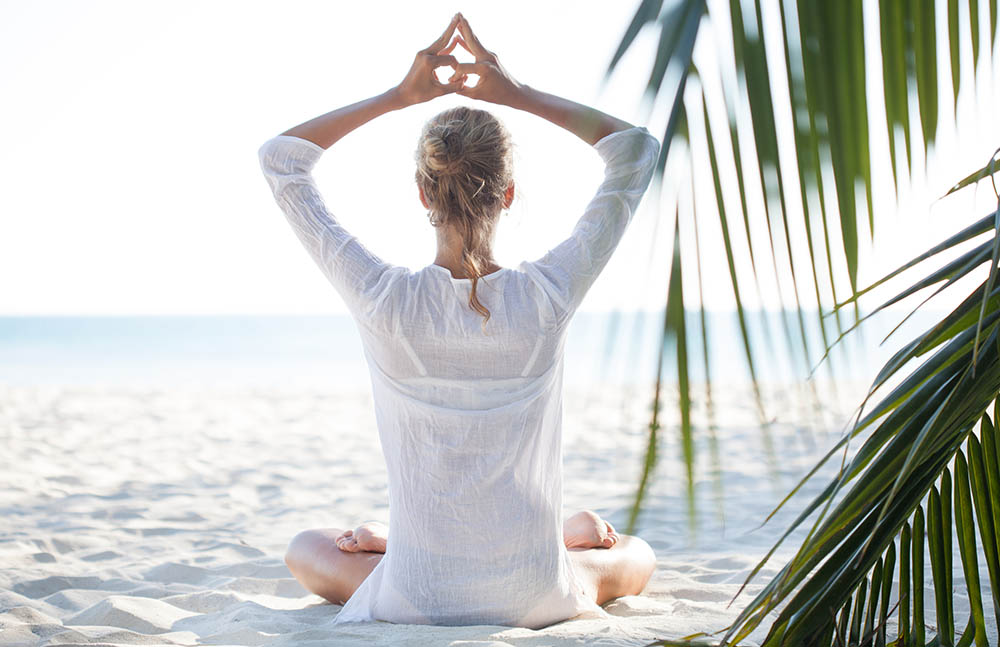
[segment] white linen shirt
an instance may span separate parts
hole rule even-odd
[[[329,213],[310,172],[325,150],[309,140],[284,135],[271,138],[258,150],[262,170],[277,202],[300,241],[345,302],[357,324],[370,372],[377,426],[388,472],[389,538],[385,555],[340,611],[334,623],[379,620],[401,623],[452,625],[490,624],[539,628],[577,616],[603,616],[607,613],[584,593],[563,540],[561,423],[563,351],[568,323],[623,236],[652,178],[660,143],[642,126],[609,134],[593,146],[605,163],[605,177],[568,238],[537,260],[487,274],[477,284],[477,297],[492,314],[483,332],[481,315],[467,305],[472,280],[453,278],[449,270],[434,263],[415,272],[379,259]]]

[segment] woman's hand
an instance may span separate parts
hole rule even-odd
[[[496,55],[485,48],[472,30],[467,20],[459,12],[457,26],[461,35],[456,35],[454,39],[441,53],[448,54],[453,50],[456,44],[460,44],[475,57],[475,63],[460,63],[454,66],[455,72],[449,80],[449,84],[458,82],[460,85],[456,92],[463,96],[504,105],[513,105],[520,97],[523,87],[501,65]],[[471,87],[463,85],[469,74],[479,75],[477,85]]]
[[[443,34],[427,48],[418,52],[409,71],[404,79],[394,90],[405,105],[412,105],[428,101],[433,98],[459,90],[464,82],[464,78],[453,79],[447,84],[441,83],[434,73],[437,68],[448,66],[456,70],[459,62],[449,54],[454,45],[446,49],[454,31],[459,22],[460,14],[456,14]]]

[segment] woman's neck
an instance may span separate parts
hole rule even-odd
[[[454,278],[472,278],[466,275],[466,270],[462,265],[460,260],[452,256],[443,257],[440,253],[433,263],[434,264],[446,268],[451,272]],[[492,260],[481,269],[482,274],[489,274],[503,268]]]
[[[462,264],[462,258],[463,242],[460,235],[450,226],[437,227],[437,237],[438,249],[436,257],[433,263],[450,270],[455,278],[471,278],[466,275],[466,270]],[[489,260],[481,270],[482,274],[488,274],[503,268],[493,260],[491,245],[485,249],[485,254]]]

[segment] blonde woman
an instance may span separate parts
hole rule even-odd
[[[390,525],[367,522],[354,529],[306,529],[291,540],[285,559],[290,571],[309,590],[342,607],[335,623],[380,620],[401,623],[460,625],[491,624],[539,628],[574,617],[607,615],[600,605],[619,596],[641,593],[655,568],[655,555],[643,539],[617,533],[610,523],[586,509],[563,520],[561,446],[563,344],[571,317],[622,237],[652,177],[660,144],[646,129],[515,81],[477,38],[466,19],[457,13],[441,37],[417,55],[405,79],[387,92],[314,118],[266,142],[259,151],[263,171],[276,199],[297,236],[344,301],[357,322],[371,376],[378,431],[388,470]],[[328,212],[310,172],[322,153],[350,132],[378,116],[450,93],[530,112],[570,131],[591,145],[606,163],[605,178],[569,237],[539,259],[506,269],[493,260],[492,245],[499,217],[514,198],[510,135],[491,113],[465,106],[445,111],[426,123],[417,146],[415,176],[420,200],[438,237],[435,262],[417,272],[385,262],[371,252]],[[459,44],[475,56],[475,63],[459,63],[450,53]],[[447,66],[454,71],[447,84],[437,80],[433,70]],[[479,75],[476,86],[466,86],[469,74]]]

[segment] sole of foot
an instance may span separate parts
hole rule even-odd
[[[364,522],[353,530],[347,530],[334,540],[339,548],[346,552],[365,552],[386,553],[388,529],[382,522]]]
[[[617,543],[619,536],[613,526],[594,512],[590,510],[584,510],[565,519],[564,526],[564,541],[567,548],[610,548]]]

